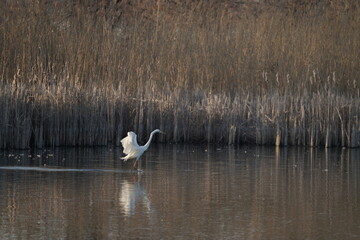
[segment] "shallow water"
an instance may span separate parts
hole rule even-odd
[[[252,147],[229,148],[181,146],[169,145],[153,145],[143,157],[142,172],[131,170],[132,162],[125,163],[119,160],[121,153],[121,148],[89,148],[85,149],[69,148],[35,151],[0,151],[0,239],[360,239],[360,150],[337,149]]]

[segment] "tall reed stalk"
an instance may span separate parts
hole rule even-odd
[[[237,6],[235,1],[231,4],[190,3],[173,6],[168,2],[156,1],[156,5],[119,5],[111,1],[102,1],[103,4],[59,1],[4,1],[0,3],[0,124],[0,148],[20,148],[54,146],[89,146],[115,144],[130,130],[138,132],[140,141],[144,140],[152,129],[160,128],[168,134],[158,139],[162,142],[212,142],[232,144],[251,143],[257,144],[360,147],[360,141],[360,40],[360,5],[355,1],[332,1],[330,5],[323,1],[316,1],[318,5],[299,5],[285,8],[274,5],[259,4],[254,7],[253,3]]]

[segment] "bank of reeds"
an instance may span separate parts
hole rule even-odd
[[[0,68],[1,72],[0,95],[0,148],[19,148],[53,146],[87,146],[115,144],[130,130],[137,132],[140,140],[144,140],[153,128],[159,128],[168,133],[158,139],[163,142],[218,142],[232,144],[248,143],[282,145],[335,146],[360,147],[360,67],[360,9],[358,4],[314,7],[302,12],[273,7],[255,14],[246,10],[229,9],[224,6],[211,9],[204,9],[206,5],[195,5],[175,11],[158,5],[152,13],[132,12],[116,19],[109,12],[93,11],[85,5],[67,6],[63,2],[51,1],[36,2],[24,0],[22,4],[6,1],[1,3],[0,32]]]

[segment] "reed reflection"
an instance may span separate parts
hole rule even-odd
[[[358,239],[360,222],[359,208],[360,150],[351,149],[289,148],[248,147],[234,148],[203,146],[198,147],[188,146],[161,145],[150,149],[144,157],[144,172],[140,174],[131,171],[120,161],[121,151],[67,149],[48,157],[47,168],[56,169],[57,159],[65,158],[65,162],[60,162],[58,171],[37,171],[40,166],[38,159],[26,161],[25,154],[19,164],[15,156],[22,156],[6,153],[8,162],[3,154],[4,164],[24,167],[21,171],[17,168],[0,168],[0,239],[215,239]],[[86,171],[67,171],[78,168]],[[28,166],[36,166],[30,172]]]

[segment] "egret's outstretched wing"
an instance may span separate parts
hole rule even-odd
[[[128,132],[128,136],[122,139],[121,142],[122,145],[124,149],[123,152],[126,154],[130,154],[134,149],[139,148],[139,146],[137,142],[137,135],[133,132]]]

